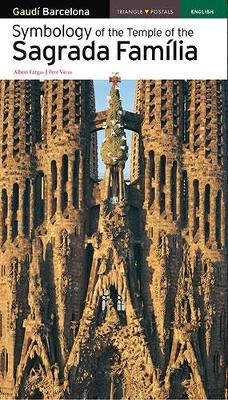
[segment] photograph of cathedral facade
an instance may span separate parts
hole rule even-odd
[[[228,182],[227,81],[198,81],[140,80],[136,82],[135,111],[123,110],[121,102],[121,84],[115,74],[111,79],[107,110],[96,112],[93,81],[54,80],[40,81],[1,81],[0,92],[0,399],[225,399],[225,386],[227,297],[226,279],[227,261]],[[106,133],[101,148],[101,157],[105,167],[104,179],[98,179],[98,161],[97,138],[102,128]],[[130,182],[124,178],[124,166],[129,157],[131,168]],[[131,146],[127,145],[125,128],[133,132]]]

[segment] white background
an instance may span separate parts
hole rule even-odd
[[[0,19],[0,50],[1,54],[0,79],[107,79],[112,72],[119,72],[122,79],[227,79],[227,30],[226,19],[123,19],[46,19],[26,19],[14,18],[14,19]],[[17,61],[13,59],[13,42],[24,39],[20,37],[13,37],[13,24],[18,24],[24,27],[36,27],[46,25],[52,27],[65,25],[65,27],[92,27],[92,33],[88,40],[79,40],[75,37],[69,38],[39,38],[31,37],[26,38],[26,49],[31,45],[45,46],[50,45],[77,45],[81,47],[90,44],[92,40],[96,40],[96,45],[107,45],[110,50],[110,61],[71,61],[66,58],[62,61],[57,61],[49,67],[47,60],[33,61],[28,59],[23,61]],[[194,31],[193,37],[181,38],[175,35],[174,40],[183,40],[185,45],[195,45],[198,49],[198,61],[130,61],[125,53],[120,61],[116,60],[117,40],[130,40],[132,45],[165,45],[170,38],[165,36],[152,38],[128,37],[126,27],[133,27],[137,29],[161,29],[164,33],[166,29],[181,28],[190,29]],[[125,30],[126,34],[119,38],[108,36],[108,27]],[[105,27],[105,37],[96,37],[95,31]],[[59,74],[62,68],[72,73]],[[23,74],[16,74],[17,70],[28,71]],[[35,71],[40,71],[40,75],[35,75]]]

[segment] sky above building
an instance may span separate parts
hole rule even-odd
[[[122,104],[123,109],[129,111],[133,111],[134,105],[135,89],[136,81],[130,80],[124,80],[119,84],[120,88],[120,93]],[[109,95],[111,84],[107,79],[106,81],[100,80],[96,80],[94,83],[95,91],[96,107],[96,111],[102,111],[107,109],[108,104],[108,100],[107,98]],[[105,135],[104,129],[98,132],[98,174],[100,179],[104,176],[105,166],[102,161],[100,154],[101,145]],[[127,142],[129,149],[129,157],[126,163],[125,170],[125,178],[129,180],[130,174],[130,157],[131,135],[131,131],[126,130]]]

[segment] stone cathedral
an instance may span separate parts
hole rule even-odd
[[[44,81],[1,81],[0,92],[0,399],[193,399],[226,399],[225,385],[227,300],[226,281],[228,229],[228,186],[227,81],[197,81],[141,80],[136,83],[135,108],[133,113],[122,108],[119,79],[115,74],[111,79],[107,110],[96,112],[93,81],[54,80]],[[104,179],[98,180],[98,161],[97,138],[101,129],[106,133],[101,148],[101,159],[105,166]],[[124,177],[125,163],[129,156],[131,165],[131,179],[127,181]],[[127,145],[125,128],[132,131],[131,152]]]

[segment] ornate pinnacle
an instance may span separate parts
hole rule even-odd
[[[118,82],[120,82],[120,78],[115,75],[109,80],[112,82],[109,98],[108,111],[107,115],[106,126],[105,132],[106,132],[105,138],[102,145],[101,151],[101,155],[104,162],[107,166],[121,165],[124,167],[127,157],[128,148],[126,142],[126,137],[124,129],[123,117],[123,113],[119,91]]]

